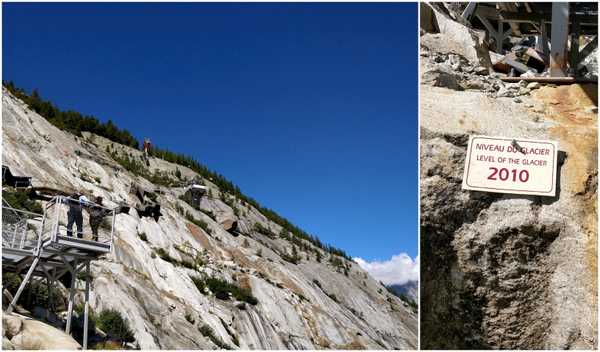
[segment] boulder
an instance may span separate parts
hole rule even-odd
[[[22,327],[22,318],[12,314],[3,313],[2,321],[3,323],[3,336],[9,337],[9,339],[16,335],[21,331]]]
[[[8,338],[4,337],[3,336],[2,346],[2,350],[14,350],[14,347],[12,343]]]
[[[445,65],[438,65],[432,68],[427,69],[423,72],[421,81],[422,83],[438,87],[443,87],[448,88],[454,90],[463,90],[462,86],[459,83],[458,77],[451,68]]]
[[[226,231],[235,230],[237,223],[238,218],[231,214],[226,213],[224,214],[217,215],[217,221],[222,228]]]
[[[440,53],[450,53],[457,54],[465,58],[475,66],[482,66],[489,69],[492,67],[489,51],[485,42],[485,32],[481,31],[477,31],[455,21],[446,14],[439,11],[427,4],[424,5],[430,7],[439,33],[426,33],[421,38],[421,45],[427,47],[432,51]]]
[[[596,48],[587,56],[580,62],[578,66],[578,70],[582,73],[585,78],[597,80],[598,76],[598,48]]]
[[[81,345],[78,343],[69,335],[60,330],[39,321],[30,319],[17,317],[20,321],[21,319],[22,327],[18,334],[17,334],[9,340],[16,349],[22,349],[31,350],[35,349],[52,350],[60,349],[61,350],[74,350],[81,349]]]

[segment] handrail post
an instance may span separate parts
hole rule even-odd
[[[35,249],[34,250],[34,255],[38,255],[39,252],[42,245],[42,241],[44,230],[45,225],[46,221],[47,211],[47,206],[46,208],[45,206],[44,211],[42,218],[41,226],[39,232],[37,241],[37,245]]]
[[[56,196],[53,200],[54,200],[55,212],[55,221],[52,228],[51,240],[52,242],[56,242],[57,238],[57,234],[59,230],[59,216],[60,210],[61,200],[60,196]]]
[[[71,273],[72,275],[71,280],[71,284],[69,290],[69,297],[67,315],[67,319],[65,331],[69,335],[71,331],[72,317],[73,309],[73,305],[75,290],[77,275],[77,261],[76,259],[73,266],[73,270]]]
[[[110,238],[110,251],[112,254],[112,250],[114,243],[114,231],[116,215],[116,211],[114,208],[112,211],[112,222]]]

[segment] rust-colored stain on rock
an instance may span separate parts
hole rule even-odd
[[[587,261],[592,282],[591,292],[596,292],[597,288],[597,200],[596,187],[591,187],[590,182],[597,182],[597,117],[598,89],[596,84],[573,84],[555,87],[546,86],[532,93],[533,97],[544,104],[545,109],[544,114],[545,118],[557,122],[550,129],[551,136],[559,141],[559,150],[566,152],[566,157],[561,176],[561,193],[568,194],[581,197],[581,212],[584,218],[582,225],[588,234],[587,243]],[[598,296],[594,295],[596,301]]]

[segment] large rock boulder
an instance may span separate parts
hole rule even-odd
[[[485,33],[468,27],[452,19],[448,14],[439,10],[434,6],[426,3],[421,6],[428,9],[424,12],[430,15],[421,16],[421,27],[426,33],[421,36],[421,46],[427,47],[432,51],[439,53],[450,53],[457,54],[465,58],[475,66],[481,66],[490,69],[492,66],[488,48],[485,42]]]
[[[6,330],[3,339],[3,347],[25,350],[36,350],[40,349],[45,350],[74,350],[81,349],[81,345],[74,340],[71,336],[45,323],[13,314],[9,314],[3,313],[3,323]]]

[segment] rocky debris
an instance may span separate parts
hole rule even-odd
[[[422,82],[433,86],[442,87],[455,90],[462,90],[464,89],[459,83],[460,76],[455,74],[451,68],[447,65],[436,65],[436,67],[431,69],[424,72],[422,76]]]
[[[431,15],[430,24],[422,24],[421,28],[426,32],[421,37],[421,45],[425,46],[438,53],[442,53],[449,54],[453,53],[461,56],[475,66],[481,66],[490,69],[492,65],[490,60],[489,51],[484,41],[485,33],[481,31],[474,30],[452,19],[449,14],[440,11],[439,7],[431,3],[423,3],[422,6],[429,7]]]
[[[421,42],[421,88],[420,92],[421,154],[421,293],[421,349],[597,349],[597,257],[597,85],[554,86],[535,82],[506,83],[499,79],[520,67],[520,77],[544,76],[547,70],[540,65],[546,59],[530,49],[531,41],[511,41],[514,49],[505,56],[489,52],[495,72],[486,73],[459,51],[450,51],[436,43],[446,40],[443,33],[436,33],[436,42],[428,39]],[[557,140],[561,152],[558,185],[560,194],[552,198],[465,191],[461,188],[468,137],[473,134],[492,135]],[[422,37],[432,35],[423,29]]]
[[[587,79],[598,81],[598,48],[596,48],[583,60],[580,63],[578,67],[578,71],[581,76]]]
[[[421,83],[437,87],[442,87],[454,90],[470,90],[481,91],[492,97],[515,97],[529,95],[532,90],[541,87],[539,83],[529,86],[526,82],[522,81],[518,83],[505,83],[498,76],[489,74],[489,70],[485,67],[473,65],[463,57],[457,54],[446,54],[433,51],[428,47],[421,43],[421,64],[422,70]]]
[[[510,75],[518,75],[522,77],[539,77],[548,75],[547,66],[548,58],[528,45],[533,45],[534,41],[529,38],[520,39],[514,42],[511,51],[504,55],[490,51],[478,32],[455,20],[452,12],[445,3],[422,3],[420,52],[422,73],[421,83],[438,87],[443,87],[454,90],[472,90],[485,92],[492,97],[504,97],[515,98],[529,95],[531,91],[540,87],[539,83],[529,86],[525,83],[505,83],[500,78]],[[518,103],[523,100],[519,98],[512,101]],[[593,71],[593,59],[590,65]],[[456,9],[463,8],[459,5]]]
[[[421,71],[424,77],[441,69],[453,79],[454,88],[431,83],[441,82],[422,78],[421,97],[421,265],[421,348],[428,349],[553,349],[559,348],[597,349],[596,278],[597,215],[595,201],[597,197],[597,86],[553,86],[532,82],[504,83],[498,74],[476,75],[476,66],[456,53],[437,52],[426,45],[421,45]],[[554,198],[507,195],[462,190],[461,186],[467,141],[470,134],[494,135],[557,140],[563,155],[560,169],[559,194]]]
[[[293,243],[281,236],[281,226],[269,220],[257,209],[226,194],[223,198],[202,196],[199,207],[193,207],[181,199],[185,188],[154,185],[145,178],[128,171],[114,160],[108,150],[140,160],[142,152],[87,133],[82,138],[60,131],[3,89],[3,161],[15,174],[26,175],[63,187],[102,196],[107,207],[150,200],[160,205],[161,217],[155,220],[133,211],[115,216],[114,252],[91,265],[93,279],[90,305],[93,312],[111,309],[118,311],[131,328],[137,345],[142,349],[211,349],[226,345],[235,349],[312,349],[360,346],[370,349],[415,349],[417,345],[417,314],[352,261],[331,254],[304,240],[295,243],[298,255],[294,263],[288,261]],[[149,157],[150,168],[170,177],[179,170],[182,179],[192,180],[200,175],[185,167]],[[205,282],[211,277],[247,290],[258,301],[253,305],[250,298],[231,292],[213,292]],[[212,194],[221,195],[219,187],[207,179],[200,179]],[[103,181],[99,183],[83,179],[81,170],[86,170]],[[233,219],[241,235],[236,237],[225,229]],[[34,149],[23,144],[22,140],[37,140],[42,147]],[[145,191],[141,197],[130,191],[131,185],[137,185]],[[270,231],[269,235],[254,231],[256,224]],[[83,302],[83,292],[77,292],[75,304]],[[49,136],[52,144],[40,136]],[[213,330],[209,338],[206,326]]]
[[[40,349],[43,350],[52,350],[56,349],[67,350],[75,350],[82,348],[71,336],[66,334],[62,331],[42,322],[21,316],[13,313],[9,314],[3,312],[3,349],[34,350]]]

